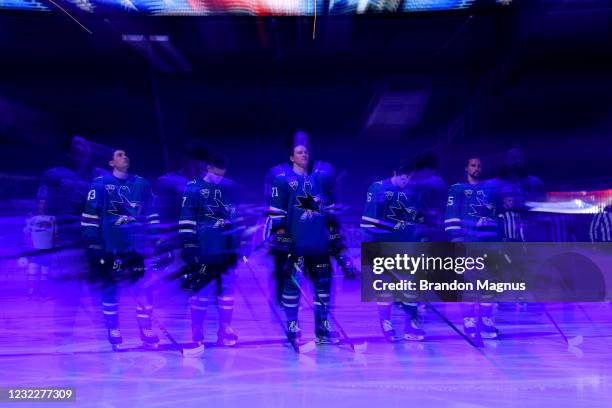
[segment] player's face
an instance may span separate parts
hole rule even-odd
[[[308,165],[309,159],[309,153],[307,148],[303,145],[299,145],[294,148],[293,153],[290,157],[290,160],[295,164],[305,169]]]
[[[208,166],[207,167],[207,176],[210,181],[214,184],[219,184],[223,179],[225,175],[226,171],[226,169],[221,169],[217,167],[210,165]]]
[[[405,174],[397,174],[396,176],[396,180],[398,187],[403,188],[401,189],[405,188],[410,180],[410,179],[409,175]]]
[[[470,159],[466,168],[467,175],[473,178],[479,178],[481,174],[481,163],[480,159],[474,158],[475,159]]]
[[[127,155],[125,151],[121,150],[116,150],[113,154],[113,159],[108,164],[115,169],[122,171],[127,171],[129,167],[130,163],[129,157]]]

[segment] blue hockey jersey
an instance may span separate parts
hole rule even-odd
[[[470,242],[493,241],[499,240],[498,219],[497,214],[498,204],[498,197],[496,185],[492,182],[484,182],[477,184],[470,184],[466,182],[453,184],[449,189],[445,217],[445,230],[452,241],[460,239]]]
[[[270,190],[270,199],[269,218],[272,230],[284,229],[293,241],[292,252],[296,255],[316,255],[327,254],[329,250],[330,225],[335,222],[335,213],[336,209],[333,198],[333,190],[334,182],[332,174],[322,169],[316,168],[310,175],[298,175],[291,169],[282,172],[275,177]]]
[[[390,178],[371,184],[367,191],[365,208],[360,225],[372,240],[379,242],[413,242],[417,240],[418,232],[418,226],[423,224],[424,219],[419,210],[419,194],[416,183],[411,182],[404,188],[394,185]]]
[[[125,180],[117,178],[112,175],[105,175],[94,179],[88,192],[85,209],[82,214],[81,227],[82,225],[85,241],[90,245],[99,245],[108,253],[124,253],[134,251],[140,252],[144,251],[146,243],[146,237],[154,238],[156,228],[159,224],[159,215],[153,210],[153,197],[149,183],[142,177],[131,175]]]
[[[238,192],[235,184],[229,180],[224,179],[218,184],[211,183],[203,179],[188,182],[183,197],[181,214],[179,222],[179,233],[185,245],[192,245],[198,247],[204,262],[214,262],[219,260],[218,256],[236,253],[238,246],[238,219],[236,210],[238,206]]]

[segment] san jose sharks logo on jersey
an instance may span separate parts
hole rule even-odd
[[[312,218],[316,214],[321,214],[320,203],[320,198],[312,195],[309,191],[304,191],[304,195],[297,196],[296,198],[297,202],[294,207],[305,211],[299,218],[303,220]]]
[[[130,201],[124,193],[128,194],[131,192],[128,186],[121,186],[118,193],[116,194],[115,198],[110,200],[110,205],[107,213],[117,216],[118,218],[115,223],[117,225],[123,225],[135,221],[135,217],[138,213],[140,208],[140,203],[137,201]]]
[[[235,208],[229,205],[225,205],[220,199],[214,197],[214,205],[208,204],[206,207],[208,212],[207,212],[206,216],[211,218],[215,220],[215,225],[214,223],[213,228],[219,228],[231,223],[230,219],[233,215],[235,211]]]
[[[412,224],[416,221],[417,212],[415,208],[406,206],[402,201],[398,200],[394,206],[389,207],[392,213],[388,215],[388,218],[396,222],[394,229],[404,229],[408,225]]]
[[[472,210],[468,215],[479,218],[476,226],[480,226],[495,219],[494,218],[495,206],[487,202],[486,197],[483,193],[482,196],[484,198],[477,198],[477,204],[471,204],[470,206]]]

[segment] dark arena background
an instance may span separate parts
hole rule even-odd
[[[431,302],[404,303],[362,302],[361,243],[375,239],[385,241],[410,222],[402,219],[390,231],[372,234],[371,194],[378,179],[393,184],[426,173],[442,186],[442,198],[414,204],[426,215],[428,237],[451,242],[457,218],[448,218],[448,186],[465,181],[468,159],[481,159],[480,182],[495,180],[514,189],[498,207],[499,241],[609,244],[612,240],[612,4],[607,0],[276,0],[0,0],[0,405],[36,406],[54,399],[54,406],[111,407],[299,407],[383,407],[416,405],[462,407],[609,407],[612,399],[612,308],[608,292],[597,302],[506,302],[482,304]],[[300,225],[317,218],[321,204],[333,202],[329,227],[340,238],[321,244],[309,230],[301,236]],[[571,280],[600,282],[600,270],[568,264],[553,269]],[[301,240],[328,248],[314,257],[298,252]],[[306,192],[284,210],[277,197],[297,190]],[[299,146],[308,151],[304,177],[299,172]]]

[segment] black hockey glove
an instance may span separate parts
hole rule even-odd
[[[335,257],[341,253],[345,248],[346,250],[346,244],[345,246],[344,241],[340,233],[331,233],[329,239],[329,250],[331,255]]]
[[[291,252],[293,245],[293,239],[289,235],[284,232],[277,232],[273,237],[273,238],[270,242],[270,250],[273,252],[287,253]]]
[[[113,259],[112,254],[107,253],[103,250],[101,245],[91,244],[87,248],[85,253],[88,260],[92,265],[106,265],[112,263]]]
[[[181,286],[185,289],[192,291],[193,293],[197,293],[214,279],[218,276],[218,269],[212,268],[205,264],[198,265],[192,264],[186,267],[184,271],[185,272],[182,278]]]

